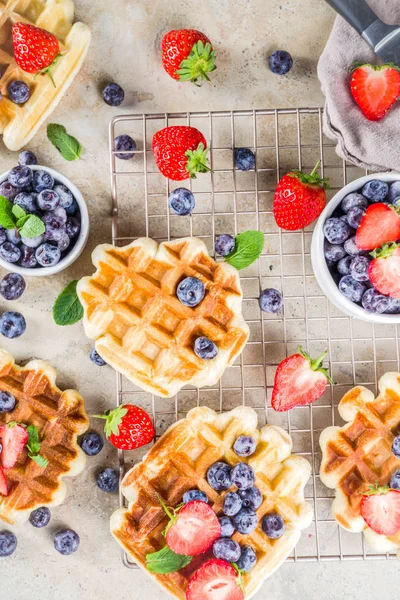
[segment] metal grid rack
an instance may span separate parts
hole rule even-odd
[[[348,533],[337,525],[330,510],[333,494],[319,480],[320,449],[318,442],[320,433],[326,426],[343,424],[336,408],[343,394],[355,384],[364,384],[375,392],[377,380],[386,371],[400,369],[397,325],[376,326],[347,317],[331,305],[318,286],[312,272],[310,257],[312,226],[300,232],[285,232],[278,229],[273,219],[272,204],[276,183],[285,172],[292,168],[310,170],[320,159],[322,175],[331,179],[330,197],[345,184],[365,173],[336,156],[333,143],[324,136],[322,128],[322,108],[303,108],[163,114],[138,114],[115,117],[110,125],[111,184],[113,207],[112,236],[114,245],[124,245],[141,236],[149,236],[159,241],[188,235],[202,238],[213,256],[215,235],[228,232],[235,234],[248,229],[261,229],[265,234],[265,250],[257,263],[240,272],[244,295],[243,313],[251,331],[250,339],[243,353],[224,375],[218,385],[204,389],[185,388],[173,399],[158,398],[143,392],[117,373],[117,403],[134,401],[152,414],[157,436],[195,405],[206,405],[216,410],[229,410],[239,404],[249,405],[258,412],[260,427],[266,423],[280,425],[290,433],[294,444],[293,451],[307,458],[312,466],[312,476],[306,490],[307,499],[314,506],[314,521],[288,559],[293,562],[393,558],[395,554],[380,554],[369,551],[361,534]],[[280,361],[295,350],[300,343],[314,356],[328,348],[331,373],[337,385],[329,388],[321,399],[309,406],[296,408],[286,413],[277,413],[270,408],[270,398],[275,370]],[[209,143],[212,172],[181,183],[167,180],[158,172],[151,150],[152,135],[162,127],[174,124],[191,124],[203,132]],[[179,217],[170,213],[167,201],[170,190],[182,185],[189,186],[195,194],[196,208],[191,216]],[[284,309],[282,315],[269,315],[258,310],[259,291],[267,287],[276,287],[284,293]],[[242,172],[233,170],[233,147],[251,147],[256,153],[256,171]],[[120,134],[130,134],[137,144],[134,160],[119,160],[113,150],[113,139]],[[139,451],[119,454],[121,477],[143,454]],[[124,564],[129,567],[137,566],[124,554]]]

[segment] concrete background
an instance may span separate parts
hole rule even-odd
[[[42,129],[29,147],[38,154],[39,161],[61,171],[80,187],[88,203],[92,226],[89,243],[84,254],[73,266],[60,276],[29,281],[27,291],[14,308],[23,312],[28,322],[27,333],[17,341],[3,341],[3,346],[23,362],[34,356],[49,360],[59,370],[59,385],[78,388],[85,398],[88,412],[114,406],[114,373],[107,367],[100,372],[87,358],[91,347],[79,324],[62,331],[53,323],[50,312],[54,299],[69,281],[91,271],[90,252],[98,243],[110,240],[110,205],[107,144],[107,125],[116,111],[103,103],[99,93],[103,83],[112,79],[119,82],[126,90],[126,101],[119,112],[134,112],[312,106],[320,106],[323,100],[316,75],[316,64],[333,22],[334,14],[323,0],[204,0],[197,2],[182,0],[135,0],[96,1],[76,0],[76,17],[92,27],[93,40],[87,61],[72,87],[51,118],[51,122],[63,123],[85,148],[83,160],[67,164],[49,144]],[[19,544],[14,556],[1,561],[0,599],[23,600],[39,597],[44,600],[97,599],[161,599],[167,597],[143,573],[123,568],[119,550],[108,531],[108,518],[118,504],[118,496],[103,494],[95,485],[95,474],[99,467],[117,465],[116,454],[108,444],[100,455],[89,460],[85,473],[68,483],[68,496],[64,505],[54,510],[51,524],[45,530],[34,530],[29,524],[17,530]],[[400,582],[397,562],[367,562],[286,564],[266,582],[257,598],[317,600],[361,600],[367,596],[382,599],[395,597]],[[163,34],[169,29],[192,26],[204,31],[213,40],[218,56],[218,69],[210,86],[197,87],[177,84],[161,69],[158,47]],[[63,525],[77,530],[82,540],[79,551],[71,557],[61,557],[52,548],[52,533]],[[266,64],[268,53],[278,48],[286,49],[294,56],[295,66],[287,77],[281,78],[270,73]],[[17,156],[1,147],[2,172],[17,163]]]

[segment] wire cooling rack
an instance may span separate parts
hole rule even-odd
[[[356,384],[363,384],[376,392],[376,382],[385,371],[399,369],[399,347],[397,326],[371,324],[346,317],[329,303],[317,284],[311,268],[310,251],[312,227],[299,232],[285,232],[276,227],[272,207],[275,186],[282,175],[292,168],[311,171],[319,159],[323,176],[330,178],[329,198],[347,183],[363,175],[363,171],[341,160],[335,153],[333,144],[323,134],[321,108],[303,108],[162,114],[138,114],[115,117],[110,125],[111,186],[113,206],[112,237],[114,245],[124,245],[141,236],[150,236],[158,241],[190,235],[202,238],[213,256],[215,236],[224,233],[236,234],[249,229],[261,229],[265,234],[265,249],[258,262],[240,272],[244,296],[243,313],[251,332],[248,344],[233,366],[226,371],[218,385],[204,389],[184,388],[174,399],[162,399],[143,392],[117,373],[117,403],[133,401],[152,414],[157,437],[194,406],[205,405],[219,411],[229,410],[241,403],[250,406],[258,412],[260,427],[266,423],[280,425],[290,433],[294,443],[293,451],[309,460],[312,467],[312,476],[306,490],[307,499],[314,507],[314,519],[288,560],[293,561],[316,561],[394,558],[394,554],[380,554],[369,551],[361,535],[347,532],[338,526],[329,509],[334,493],[320,482],[319,471],[321,456],[318,440],[321,432],[326,426],[343,424],[336,407],[344,393]],[[331,373],[337,385],[327,388],[325,395],[311,406],[295,408],[287,413],[277,413],[269,406],[275,370],[280,361],[295,351],[299,343],[316,356],[328,348]],[[178,183],[167,180],[158,172],[151,150],[152,135],[166,125],[192,125],[201,130],[209,142],[212,171],[191,181]],[[171,190],[182,185],[190,187],[195,194],[196,208],[191,216],[181,217],[172,214],[168,208],[168,196]],[[279,288],[284,294],[284,309],[281,315],[262,313],[258,306],[259,291],[267,287]],[[234,171],[232,149],[236,147],[250,147],[256,154],[256,169],[248,172]],[[137,147],[133,160],[118,160],[113,149],[113,140],[119,134],[128,134],[136,141]],[[119,454],[121,477],[144,453],[139,451]],[[124,552],[124,564],[130,568],[136,566]],[[120,494],[121,507],[125,501]]]

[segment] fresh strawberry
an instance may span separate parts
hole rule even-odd
[[[361,503],[361,514],[367,524],[372,530],[381,535],[392,536],[400,531],[400,490],[391,489],[387,486],[370,485],[368,490],[363,496]]]
[[[385,243],[395,241],[400,238],[400,217],[394,208],[382,203],[378,203],[369,205],[361,221],[356,233],[356,246],[362,250],[372,250],[379,247]]]
[[[167,178],[178,181],[190,178],[195,178],[197,173],[204,173],[211,170],[207,164],[207,154],[208,152],[206,140],[201,132],[195,128],[187,126],[169,126],[157,132],[154,136],[152,142],[152,148],[157,166],[162,174]]]
[[[350,85],[351,93],[354,99],[367,119],[373,121],[377,121],[381,120],[396,101],[400,94],[400,69],[393,63],[381,65],[376,65],[366,64],[357,66],[353,72]]]
[[[0,438],[2,446],[2,450],[0,456],[2,465],[4,469],[10,469],[14,467],[28,440],[28,431],[23,427],[15,422],[11,422],[0,427]]]
[[[102,415],[91,415],[96,418],[106,419],[104,428],[106,436],[113,445],[122,450],[133,450],[149,443],[153,440],[155,434],[153,424],[148,414],[141,408],[137,406],[128,404],[124,404],[113,410],[108,410]]]
[[[8,488],[7,480],[6,480],[4,472],[2,467],[0,465],[0,496],[7,496],[9,491]]]
[[[192,556],[196,556],[205,552],[212,546],[215,540],[221,537],[221,527],[218,519],[212,508],[205,502],[197,500],[192,501],[184,505],[173,512],[167,507],[160,498],[159,500],[170,520],[170,521],[165,531],[167,546],[177,554]]]
[[[50,32],[22,22],[15,22],[12,28],[12,37],[15,61],[21,69],[27,73],[44,74],[48,73],[55,86],[51,71],[52,67],[56,64],[61,56],[58,39]]]
[[[274,410],[284,412],[296,406],[301,406],[309,404],[313,402],[322,396],[326,388],[328,381],[332,382],[327,369],[322,367],[322,362],[327,354],[327,350],[318,359],[312,360],[306,352],[305,353],[299,345],[299,353],[290,356],[282,361],[278,366],[275,376],[272,394],[271,404]]]
[[[240,578],[237,572],[232,565],[223,560],[217,559],[211,559],[203,564],[192,576],[186,588],[186,600],[244,600],[244,594],[240,586]]]
[[[184,29],[180,30],[173,30],[169,32],[163,37],[161,45],[162,51],[162,61],[165,71],[173,78],[180,81],[191,81],[195,84],[199,79],[209,81],[208,74],[216,69],[215,60],[215,54],[210,41],[206,35],[199,31],[190,29]]]
[[[321,179],[317,171],[320,163],[318,162],[311,174],[305,174],[300,171],[294,171],[284,175],[278,184],[275,191],[273,207],[275,220],[278,226],[285,230],[294,230],[301,229],[312,223],[320,215],[326,204],[326,194],[325,189],[329,187],[326,179]]]
[[[400,245],[394,243],[389,244],[383,244],[381,248],[375,250],[370,254],[375,258],[370,262],[368,273],[370,281],[376,290],[385,295],[395,298],[400,299]]]

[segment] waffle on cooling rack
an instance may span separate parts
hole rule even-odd
[[[176,507],[182,500],[183,493],[189,489],[198,488],[206,493],[216,514],[222,513],[223,502],[227,491],[217,492],[209,486],[206,477],[207,469],[215,462],[221,460],[233,465],[244,460],[236,455],[232,448],[234,442],[240,434],[250,435],[257,441],[257,450],[247,461],[256,471],[256,485],[263,494],[263,501],[257,512],[259,519],[274,509],[285,519],[286,531],[279,539],[271,540],[263,532],[259,524],[253,533],[244,536],[235,531],[233,537],[238,543],[252,546],[257,556],[257,562],[254,568],[243,576],[246,599],[254,595],[264,581],[288,556],[300,538],[301,530],[310,525],[312,518],[312,508],[304,499],[304,488],[309,478],[311,470],[309,463],[303,458],[291,454],[292,442],[287,433],[279,427],[265,425],[261,430],[257,430],[257,415],[253,409],[242,406],[226,413],[218,414],[206,407],[192,408],[185,419],[178,421],[162,436],[143,459],[126,474],[122,484],[122,491],[129,503],[128,509],[118,509],[111,518],[111,531],[117,541],[141,567],[145,568],[146,554],[156,551],[166,545],[162,533],[168,521],[158,500],[158,494],[168,506]],[[210,556],[194,558],[191,564],[178,572],[166,575],[148,573],[171,595],[181,600],[185,599],[185,591],[188,581],[196,568]]]
[[[328,427],[321,434],[320,441],[323,457],[320,473],[321,481],[328,487],[336,490],[336,495],[332,505],[332,512],[339,524],[349,531],[358,532],[363,531],[367,541],[372,548],[380,552],[400,549],[400,531],[392,537],[380,536],[367,526],[361,514],[360,507],[363,492],[367,491],[368,484],[387,485],[393,475],[400,467],[400,460],[392,453],[391,448],[394,437],[400,433],[400,373],[386,373],[379,381],[379,395],[375,398],[371,391],[361,386],[353,388],[342,399],[338,407],[341,417],[348,423],[342,427]]]
[[[185,238],[159,244],[149,238],[141,238],[127,246],[119,248],[109,245],[98,246],[91,257],[98,271],[91,277],[85,277],[78,283],[78,293],[84,309],[84,326],[86,335],[96,341],[96,349],[105,361],[141,388],[159,396],[169,397],[175,395],[184,385],[189,384],[199,387],[216,384],[226,367],[231,364],[242,350],[248,338],[249,330],[241,314],[242,294],[238,271],[226,263],[217,263],[209,256],[204,242],[195,238]],[[183,305],[176,296],[176,286],[186,276],[196,277],[204,283],[207,294],[197,307],[191,308]],[[193,350],[194,339],[203,334],[218,345],[218,355],[214,360],[206,361],[197,357]]]
[[[0,65],[1,71],[0,88],[3,98],[0,104],[0,131],[3,135],[3,141],[10,150],[17,150],[29,142],[45,119],[49,116],[59,102],[81,67],[89,46],[91,34],[87,26],[79,22],[73,24],[74,14],[74,4],[72,0],[0,0]],[[14,59],[13,52],[11,30],[15,22],[28,23],[51,32],[58,38],[62,57],[52,71],[56,87],[54,87],[50,77],[26,73],[19,68]],[[31,96],[25,104],[21,105],[12,102],[7,95],[7,87],[12,80],[21,80],[26,82],[31,90]]]
[[[14,420],[27,425],[33,424],[37,427],[41,444],[40,453],[49,462],[45,469],[28,457],[26,449],[22,452],[15,466],[5,472],[9,488],[9,496],[0,496],[0,520],[13,524],[24,522],[29,516],[30,512],[39,506],[55,506],[61,504],[65,496],[66,490],[65,483],[61,480],[65,476],[75,476],[83,470],[85,463],[85,455],[77,444],[77,436],[83,433],[88,427],[88,419],[84,409],[83,398],[74,390],[67,390],[63,392],[56,386],[56,372],[49,363],[39,360],[30,361],[25,367],[18,367],[9,353],[0,349],[0,390],[9,392],[14,396],[17,402],[15,409],[9,413],[0,413],[0,425]]]

